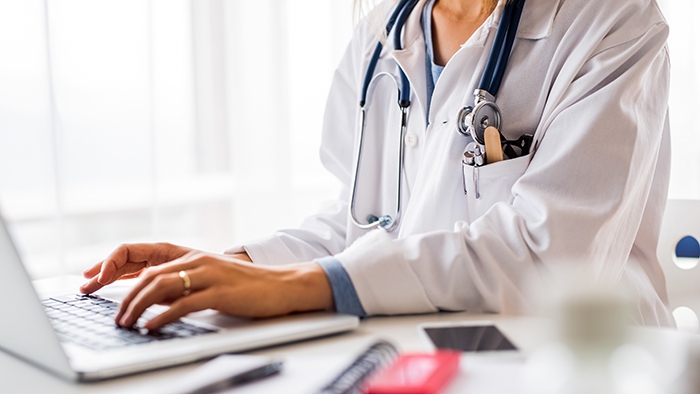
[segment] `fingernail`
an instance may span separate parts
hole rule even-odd
[[[122,317],[119,323],[119,325],[123,327],[127,327],[129,326],[128,322],[129,320],[129,316],[126,316]]]

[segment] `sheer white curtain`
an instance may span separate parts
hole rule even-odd
[[[337,194],[337,186],[317,161],[322,113],[332,73],[352,33],[351,0],[326,0],[27,0],[0,2],[0,207],[33,277],[79,271],[111,251],[118,243],[165,240],[214,251],[282,227],[293,226]]]
[[[332,73],[352,33],[351,0],[0,0],[0,207],[32,275],[38,277],[78,271],[111,251],[118,243],[165,240],[218,252],[234,243],[267,234],[277,228],[295,225],[336,194],[338,188],[317,162],[322,112]],[[664,0],[660,3],[670,23],[673,72],[671,105],[673,150],[671,197],[700,199],[700,129],[694,115],[700,113],[700,26],[691,21],[700,10],[696,0]]]

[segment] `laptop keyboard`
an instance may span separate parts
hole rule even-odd
[[[149,319],[142,316],[133,328],[121,328],[115,324],[114,319],[119,307],[118,303],[93,295],[77,295],[71,294],[42,300],[46,313],[59,338],[63,342],[69,342],[95,350],[100,351],[133,345],[178,338],[185,338],[197,335],[215,332],[215,331],[179,321],[167,325],[156,331],[149,331],[141,327]]]

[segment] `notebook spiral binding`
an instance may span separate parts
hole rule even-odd
[[[386,341],[380,340],[375,343],[368,348],[357,358],[353,362],[349,367],[344,370],[326,386],[316,393],[319,394],[357,394],[361,393],[363,383],[375,372],[382,367],[391,363],[398,355],[398,351],[394,345]]]

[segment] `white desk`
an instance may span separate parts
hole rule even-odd
[[[362,322],[361,327],[353,332],[248,353],[287,358],[284,372],[278,377],[269,378],[270,382],[259,382],[247,386],[239,392],[269,392],[264,388],[275,379],[285,379],[285,386],[289,380],[289,393],[306,393],[310,388],[317,387],[328,381],[358,354],[362,350],[379,338],[387,339],[399,347],[401,351],[425,351],[425,347],[420,341],[416,328],[417,324],[434,321],[457,321],[489,318],[498,322],[500,327],[520,346],[520,339],[527,341],[527,335],[518,336],[518,332],[525,334],[530,330],[518,328],[529,324],[526,320],[510,319],[499,316],[476,316],[459,313],[397,317],[381,317],[368,319]],[[2,385],[2,392],[13,393],[122,393],[153,393],[170,384],[175,379],[200,364],[182,366],[98,383],[80,384],[70,383],[0,351],[0,381]],[[294,371],[303,365],[309,369],[318,371],[326,376],[315,376],[307,371]],[[296,373],[301,381],[293,379]]]
[[[527,355],[552,336],[551,325],[547,320],[528,317],[493,315],[471,315],[464,313],[441,313],[437,314],[394,317],[377,317],[364,320],[359,329],[353,332],[251,352],[249,354],[276,356],[287,360],[282,374],[238,388],[234,393],[257,393],[276,392],[283,385],[285,393],[307,393],[321,386],[328,381],[359,353],[377,339],[388,339],[404,352],[425,351],[427,347],[421,341],[416,326],[421,323],[434,322],[477,320],[492,320]],[[70,383],[0,351],[0,391],[4,393],[152,393],[159,392],[199,364],[181,366],[98,383],[82,384]],[[469,387],[482,387],[492,381],[505,389],[498,392],[518,392],[518,379],[510,373],[521,368],[521,361],[507,361],[497,365],[479,366],[479,373],[465,373],[465,368],[471,372],[470,359],[465,363],[463,358],[462,374],[453,381],[447,393],[469,392]],[[645,329],[636,329],[634,335],[640,343],[646,343],[651,353],[662,363],[674,362],[678,358],[678,350],[687,342],[687,337],[671,330]],[[501,373],[489,373],[490,369]]]

